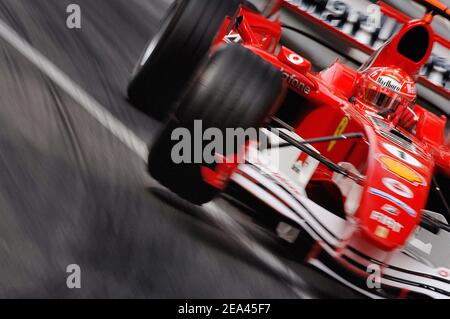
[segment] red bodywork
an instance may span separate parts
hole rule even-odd
[[[359,207],[354,215],[364,235],[382,249],[390,250],[403,246],[419,223],[428,198],[433,176],[438,169],[450,175],[450,149],[444,142],[446,118],[438,116],[417,105],[415,111],[420,117],[414,135],[388,122],[369,106],[352,101],[360,73],[337,61],[327,69],[317,73],[311,71],[311,63],[299,54],[279,45],[282,29],[279,21],[273,21],[242,7],[238,15],[242,20],[238,28],[228,18],[221,31],[212,50],[222,46],[228,36],[239,34],[240,38],[239,43],[272,64],[283,72],[290,90],[302,97],[302,101],[295,112],[295,122],[291,124],[303,139],[363,131],[365,138],[361,139],[318,144],[314,146],[320,153],[337,163],[345,162],[353,165],[364,178],[363,189]],[[430,25],[424,20],[417,20],[406,23],[402,30],[386,45],[372,56],[371,66],[397,66],[402,68],[417,80],[419,71],[429,58],[434,38]],[[421,61],[411,61],[397,52],[398,43],[409,30],[418,26],[423,27],[432,36],[425,54]],[[205,170],[205,180],[217,187],[223,187],[224,175],[230,174],[236,166],[232,164],[219,165],[215,174]],[[332,173],[327,167],[320,165],[312,180],[331,183]],[[396,137],[400,136],[400,140],[410,140],[407,147],[402,146]]]

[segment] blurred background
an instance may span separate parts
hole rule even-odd
[[[156,298],[251,298],[360,297],[348,289],[303,266],[283,244],[249,221],[235,207],[221,206],[232,218],[224,221],[217,207],[194,207],[180,200],[158,186],[146,173],[142,149],[150,142],[161,125],[130,106],[125,97],[125,89],[134,65],[172,0],[77,0],[81,13],[81,28],[67,28],[68,8],[74,0],[0,0],[0,195],[0,298],[26,297],[61,298],[95,297]],[[338,57],[355,66],[363,61],[364,55],[349,48],[305,22],[299,22],[290,10],[282,10],[281,18],[332,44],[335,50],[325,48],[312,39],[286,31],[283,41],[313,61],[317,69],[325,67]],[[436,48],[436,62],[430,66],[428,76],[437,83],[448,77],[450,58],[446,50]],[[422,86],[419,92],[425,105],[439,114],[449,114],[450,107],[448,99]],[[81,289],[68,289],[67,284],[67,265],[78,264],[81,270]],[[408,0],[388,0],[390,4],[415,17],[420,17],[424,11]],[[361,11],[372,2],[363,0],[342,0],[350,8]],[[448,40],[449,24],[438,20],[435,25],[437,31]],[[135,152],[131,151],[123,142],[135,145]]]

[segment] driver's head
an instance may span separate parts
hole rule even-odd
[[[391,67],[373,67],[362,73],[360,84],[358,89],[357,98],[366,104],[375,108],[380,115],[387,117],[391,114],[396,112],[414,108],[417,95],[414,81],[408,74],[399,68]]]

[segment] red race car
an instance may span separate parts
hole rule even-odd
[[[164,129],[150,148],[148,170],[155,179],[182,197],[196,204],[205,204],[222,192],[227,192],[259,213],[277,216],[273,229],[280,237],[292,242],[300,235],[310,247],[306,262],[361,293],[371,297],[415,297],[450,298],[450,238],[448,194],[450,182],[450,147],[445,137],[447,118],[431,112],[418,104],[416,82],[428,83],[421,71],[429,60],[435,39],[448,46],[448,39],[436,36],[430,26],[434,16],[450,18],[450,9],[435,0],[416,0],[427,9],[421,20],[407,20],[398,12],[389,7],[391,15],[404,18],[402,26],[392,37],[371,54],[369,58],[357,71],[339,60],[320,72],[312,72],[313,65],[307,58],[283,45],[281,41],[284,24],[276,16],[281,7],[293,7],[293,1],[268,1],[262,9],[244,1],[202,0],[179,0],[174,3],[156,36],[152,39],[138,63],[128,90],[130,100],[155,117],[167,119]],[[438,93],[448,102],[449,92],[441,86]]]

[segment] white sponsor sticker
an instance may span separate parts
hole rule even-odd
[[[383,178],[382,181],[385,186],[391,191],[396,194],[406,198],[412,198],[415,196],[414,195],[410,188],[404,184],[397,180],[390,178]]]
[[[300,64],[304,63],[304,59],[300,56],[298,54],[292,53],[286,58],[295,65],[302,65]]]
[[[391,90],[396,92],[400,92],[402,87],[402,84],[393,78],[388,76],[379,76],[377,79],[377,83]]]
[[[386,212],[392,215],[397,216],[399,213],[399,209],[398,209],[395,207],[389,204],[385,204],[381,209],[385,212]]]
[[[373,211],[370,217],[371,219],[376,221],[385,226],[394,232],[398,233],[399,232],[404,228],[404,226],[390,217],[382,213],[377,211]]]
[[[423,166],[417,159],[400,148],[391,144],[387,143],[384,143],[383,146],[389,153],[406,163],[415,167],[422,168]]]

